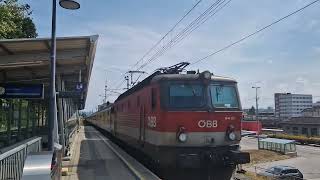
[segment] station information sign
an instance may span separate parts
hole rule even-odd
[[[44,97],[44,85],[42,84],[0,84],[0,98],[25,98],[30,99],[28,98],[37,99],[43,99]]]

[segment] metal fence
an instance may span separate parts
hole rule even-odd
[[[21,144],[17,146],[12,149],[7,151],[2,154],[0,154],[0,180],[20,180],[23,172],[24,163],[27,156],[30,152],[40,152],[41,150],[41,137],[34,137],[36,138],[32,138],[25,141]]]

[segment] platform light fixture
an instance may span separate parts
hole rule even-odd
[[[57,0],[52,0],[52,20],[51,39],[50,60],[50,85],[49,90],[50,88],[49,97],[49,111],[48,115],[49,119],[48,128],[48,150],[50,151],[54,150],[54,146],[55,142],[59,139],[58,135],[57,124],[58,124],[57,119],[56,94],[56,90],[55,86],[56,82],[55,75],[56,77],[56,16]],[[80,4],[75,0],[59,0],[59,3],[61,7],[66,9],[75,10],[80,8]],[[64,134],[62,131],[62,146],[64,152],[65,139],[64,141]]]
[[[60,6],[66,9],[75,10],[79,9],[80,7],[80,3],[79,3],[75,0],[60,0],[59,3]]]
[[[259,149],[260,139],[260,129],[261,131],[260,126],[260,121],[258,115],[259,117],[258,99],[259,101],[258,93],[258,89],[259,89],[262,87],[254,86],[251,88],[255,89],[256,97],[255,95],[256,105],[256,110],[255,112],[258,129],[257,130],[258,145],[258,149]]]

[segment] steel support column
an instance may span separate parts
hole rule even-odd
[[[31,103],[32,102],[28,101],[27,110],[27,115],[26,130],[26,138],[30,137],[29,136],[29,128],[30,114],[30,109]]]
[[[20,98],[19,103],[19,107],[18,112],[19,110],[18,115],[18,139],[20,142],[21,138],[21,131],[22,117],[22,101]]]
[[[60,144],[62,145],[62,152],[65,152],[65,136],[64,127],[65,129],[64,125],[63,110],[63,100],[64,99],[60,98],[58,100],[58,117],[59,121],[58,125],[59,129]],[[58,91],[64,91],[62,85],[62,81],[60,75],[58,75],[57,78],[57,85]],[[61,155],[64,156],[64,153]]]
[[[31,107],[32,109],[31,117],[32,123],[32,136],[35,136],[36,132],[35,133],[36,118],[36,107],[35,109],[36,106],[34,102],[33,102]]]
[[[48,150],[51,151],[53,150],[53,146],[54,142],[56,139],[57,132],[57,128],[55,126],[57,120],[56,99],[56,90],[55,85],[56,79],[55,81],[56,69],[56,0],[52,0],[52,24],[51,41],[50,62],[50,79],[49,108],[49,117],[48,130],[49,128],[48,137]]]
[[[13,114],[13,109],[12,100],[10,100],[8,104],[8,101],[6,101],[7,108],[9,108],[9,112],[6,112],[7,116],[7,143],[8,145],[11,144],[11,126]]]

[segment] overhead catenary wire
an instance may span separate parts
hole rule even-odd
[[[226,0],[217,0],[209,7],[195,19],[187,26],[182,30],[173,38],[165,45],[160,48],[156,53],[143,64],[137,69],[139,70],[143,68],[164,54],[166,51],[174,46],[185,38],[201,25],[227,5],[231,0],[230,0],[226,2]]]
[[[284,16],[277,20],[261,28],[254,32],[249,34],[234,42],[220,49],[213,52],[208,55],[201,58],[191,63],[190,65],[193,65],[198,63],[212,56],[230,48],[235,45],[238,44],[243,41],[263,31],[280,22],[297,13],[302,11],[303,10],[320,1],[320,0],[316,0],[292,12],[285,16]]]
[[[163,54],[170,48],[180,42],[184,39],[200,26],[204,23],[211,17],[217,13],[223,8],[231,2],[231,0],[229,0],[225,3],[223,3],[227,0],[217,0],[202,13],[186,27],[175,36],[169,43],[164,46],[145,63],[138,68],[137,70],[139,70],[143,68],[149,64],[153,61],[154,61]],[[136,81],[137,82],[141,76],[139,76]]]
[[[142,75],[141,73],[133,83],[134,86],[138,81]]]
[[[194,28],[189,31],[188,31],[186,35],[180,39],[177,40],[177,42],[180,42],[181,41],[195,30],[201,26],[203,24],[209,19],[217,13],[231,2],[233,0],[228,0],[226,3],[219,7],[217,9],[214,13],[211,14],[207,17],[200,23]]]
[[[199,0],[191,9],[187,11],[187,13],[182,16],[179,20],[180,21],[176,22],[172,28],[159,40],[140,58],[133,66],[132,68],[139,64],[147,55],[151,52],[172,32],[185,18],[199,5],[202,0]]]
[[[236,41],[216,51],[191,63],[191,65],[198,63],[214,55],[231,47],[253,36],[268,28],[293,15],[314,4],[320,0],[316,0],[295,11],[285,16],[258,30]],[[138,70],[143,68],[150,63],[156,59],[156,57],[163,54],[163,51],[166,51],[171,45],[172,47],[172,42],[175,42],[172,40],[166,45],[168,46],[163,46],[156,54],[156,55],[152,57],[144,64],[138,68]],[[231,1],[229,0],[227,3],[228,3]],[[219,8],[220,11],[222,8]],[[205,22],[207,19],[204,21]]]
[[[185,38],[201,25],[227,5],[231,0],[227,1],[225,4],[226,0],[216,0],[202,13],[195,19],[190,23],[181,31],[165,45],[160,48],[156,53],[143,64],[138,68],[135,70],[140,70],[149,64],[154,61],[159,57],[163,55],[166,51],[181,41]],[[141,76],[139,76],[136,81],[138,81]],[[187,13],[188,15],[191,11]],[[161,40],[159,43],[156,44],[160,44]],[[191,9],[194,9],[195,5],[194,7]]]
[[[202,13],[195,19],[190,23],[183,29],[173,38],[166,44],[161,47],[161,49],[160,49],[150,58],[145,63],[141,65],[138,69],[142,69],[143,68],[162,55],[170,48],[172,48],[173,45],[179,37],[183,35],[187,30],[191,28],[200,21],[203,16],[212,10],[212,8],[216,6],[221,0],[217,0]]]
[[[218,12],[217,9],[222,9],[218,7],[220,7],[226,0],[217,0],[199,16],[191,23],[177,35],[177,37],[172,41],[175,42],[179,42],[181,38],[183,39],[189,35],[191,33],[187,33],[196,29],[201,25],[208,19],[212,16],[216,14]],[[231,0],[229,0],[230,3]],[[221,7],[223,8],[224,6]]]
[[[113,89],[119,89],[123,84],[126,80],[124,79]]]
[[[166,38],[179,24],[193,11],[202,1],[203,0],[199,0],[198,2],[197,0],[197,3],[193,5],[191,9],[186,12],[188,13],[186,13],[173,25],[166,34],[151,47],[131,68],[128,69],[131,69],[135,67],[137,65],[142,61],[143,61],[146,56],[150,54],[150,52],[151,52]],[[117,87],[122,85],[124,82],[124,81],[120,83],[119,84]],[[121,77],[125,75],[127,73],[123,73],[120,75]],[[120,80],[119,78],[118,82]]]

